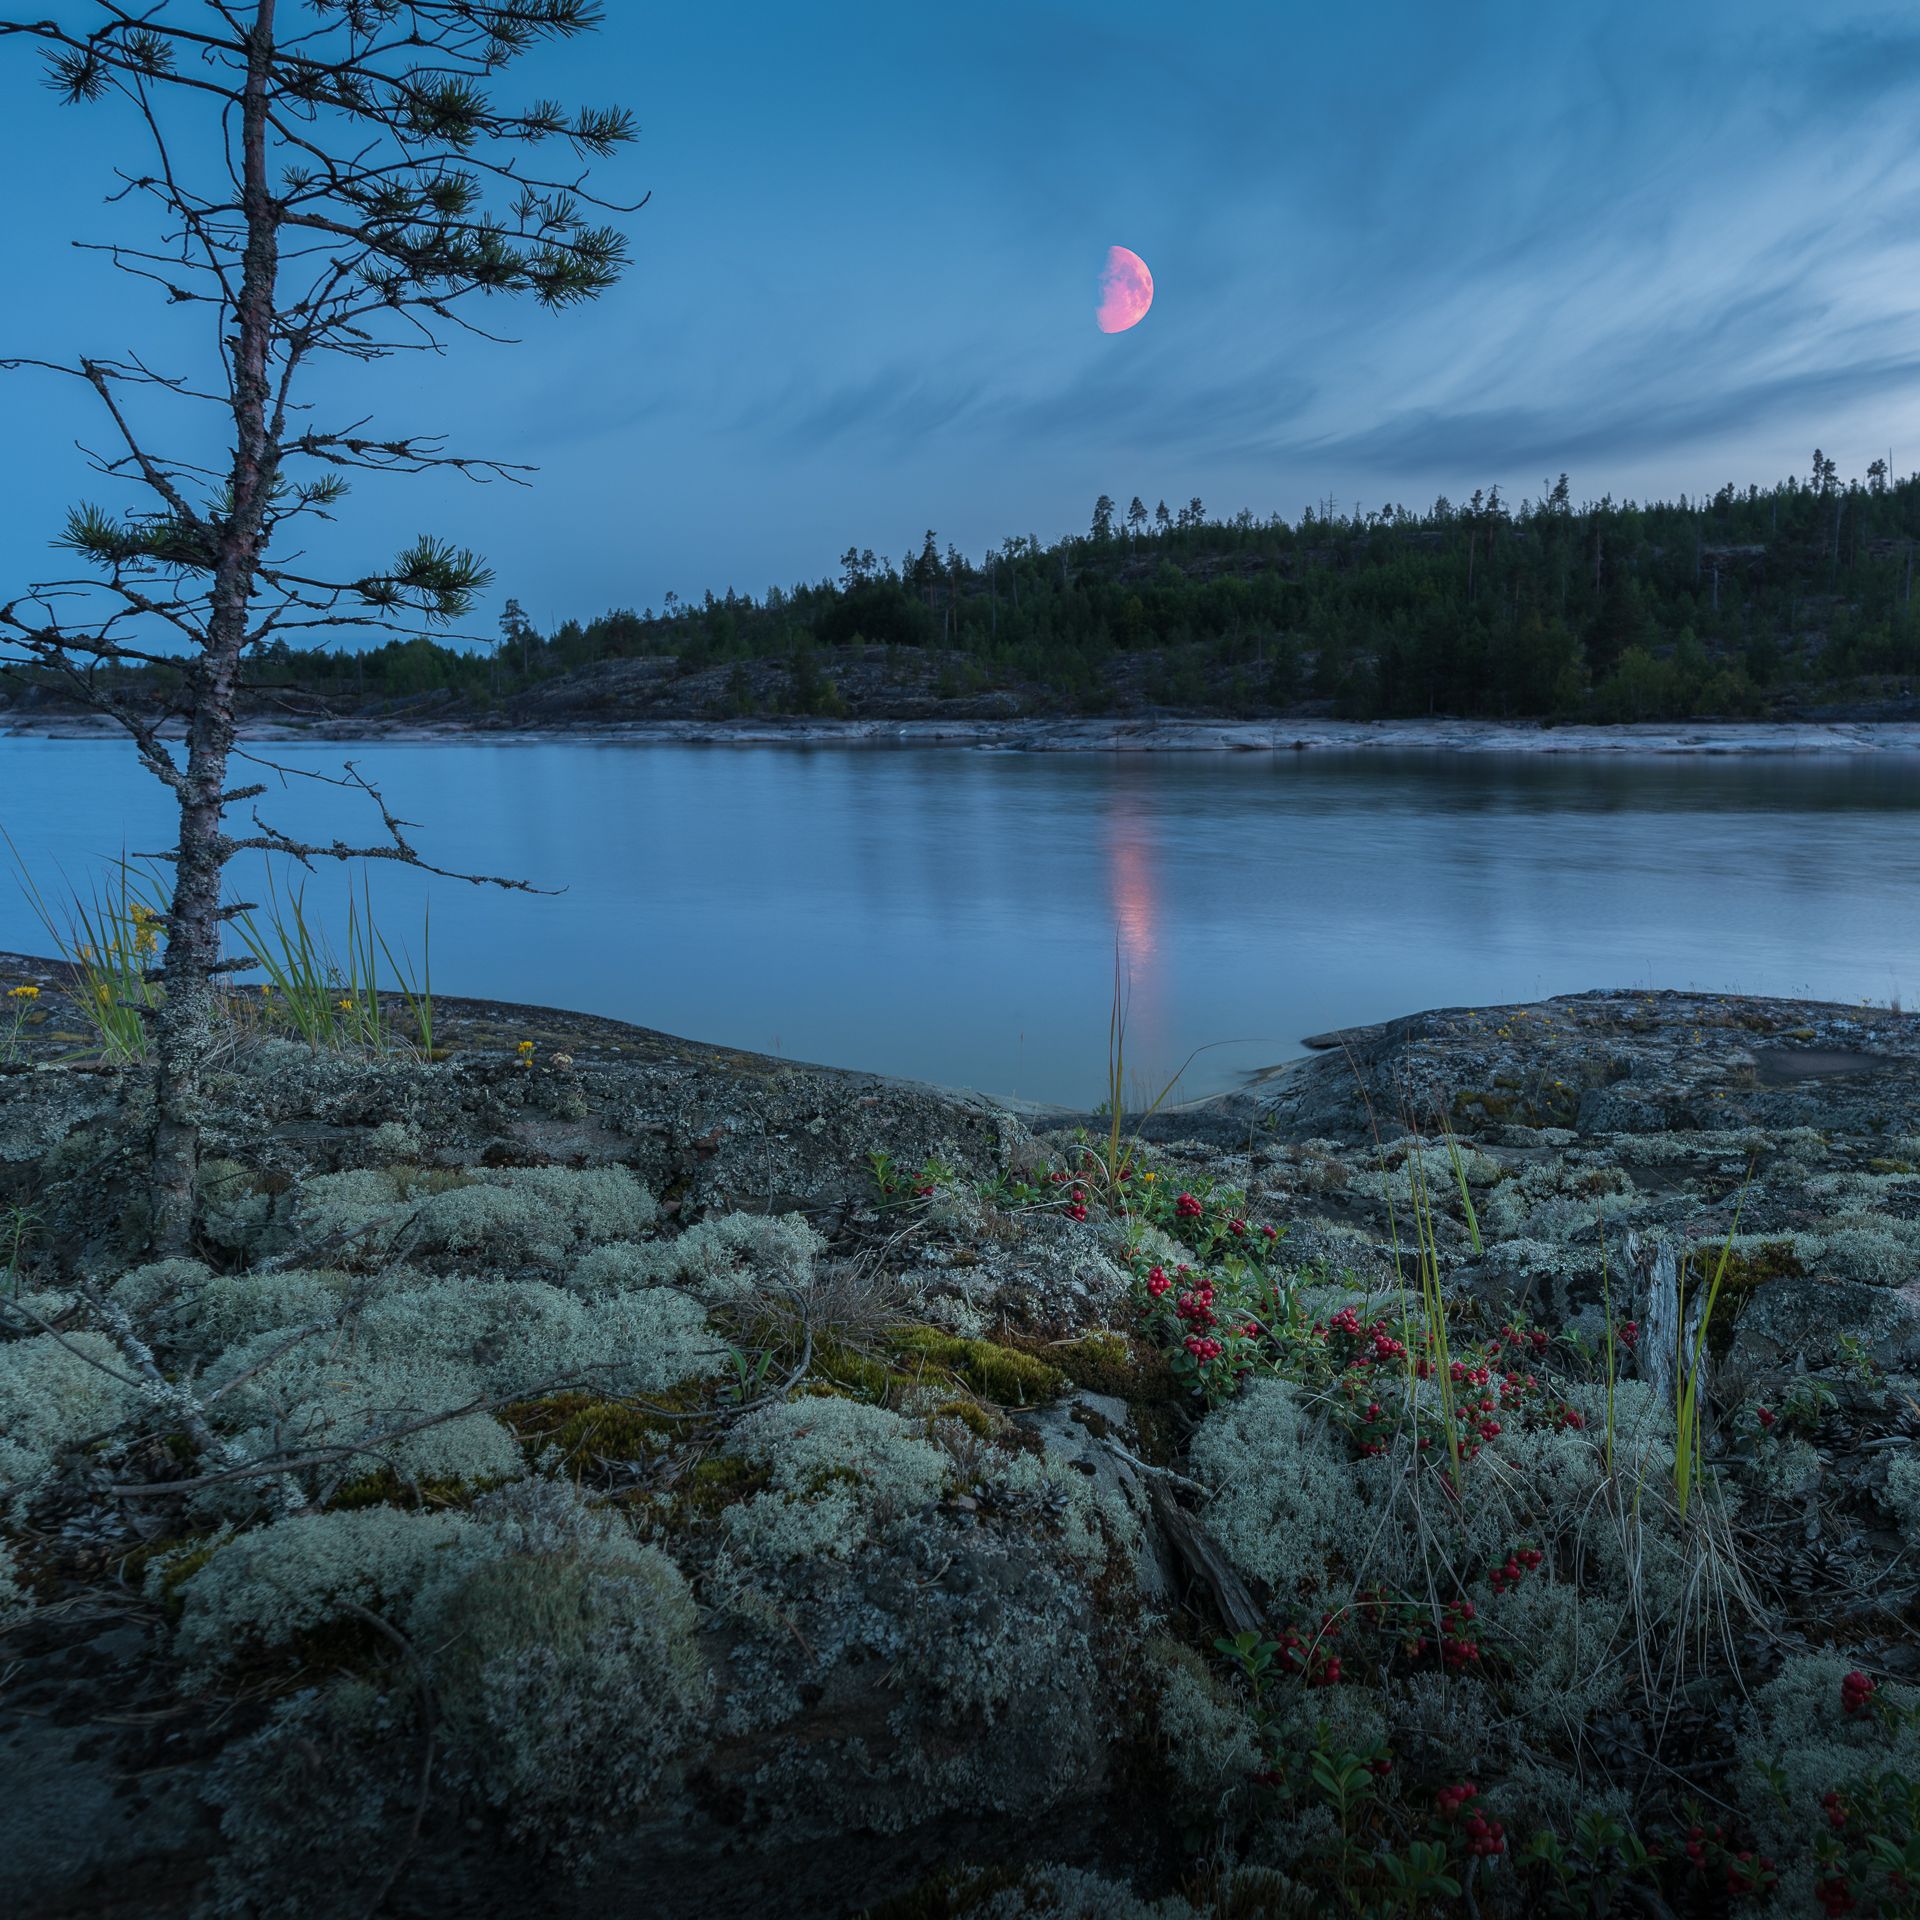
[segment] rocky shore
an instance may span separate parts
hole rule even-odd
[[[1816,1003],[1652,993],[1432,1012],[1331,1036],[1233,1094],[1156,1116],[1128,1156],[1096,1119],[738,1053],[552,1010],[456,1002],[440,1010],[435,1058],[316,1056],[269,1032],[239,1037],[222,1076],[195,1258],[154,1264],[140,1255],[142,1075],[78,1058],[59,970],[0,956],[43,992],[0,1088],[0,1779],[0,1898],[31,1915],[585,1913],[1193,1920],[1334,1910],[1475,1915],[1898,1912],[1919,1765],[1920,1019]]]
[[[1866,720],[1741,721],[1603,725],[1432,720],[1359,722],[1312,717],[1249,721],[1178,718],[713,719],[591,721],[573,716],[549,725],[515,724],[504,719],[447,721],[378,712],[303,721],[256,718],[242,725],[248,741],[484,741],[491,744],[693,745],[719,747],[942,748],[1035,753],[1291,753],[1311,750],[1529,754],[1737,756],[1794,755],[1909,755],[1920,751],[1920,722]],[[32,715],[0,711],[0,738],[123,738],[112,721],[79,713]]]

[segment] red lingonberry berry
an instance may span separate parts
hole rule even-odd
[[[1853,1911],[1857,1904],[1853,1896],[1849,1882],[1843,1874],[1832,1873],[1815,1882],[1814,1891],[1815,1897],[1830,1920]]]

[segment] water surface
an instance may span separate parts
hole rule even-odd
[[[417,950],[428,903],[437,990],[582,1008],[700,1039],[1041,1099],[1088,1104],[1102,1095],[1116,940],[1129,981],[1135,1069],[1164,1076],[1200,1047],[1180,1090],[1198,1095],[1294,1052],[1305,1034],[1430,1007],[1632,985],[1913,1001],[1920,973],[1920,758],[1690,760],[1368,753],[1121,755],[492,743],[473,741],[263,749],[292,767],[329,772],[358,759],[437,865],[520,876],[556,893],[530,897],[374,866],[374,906],[390,935]],[[91,881],[114,856],[167,844],[169,799],[118,742],[0,738],[0,818],[43,887]],[[365,802],[305,779],[275,780],[261,808],[279,826],[327,841],[378,827]],[[0,869],[0,949],[45,951],[48,944],[15,880]],[[344,923],[345,876],[324,868],[308,884],[308,908],[337,930]],[[258,865],[242,862],[235,882],[256,897]]]

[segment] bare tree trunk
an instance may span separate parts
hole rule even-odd
[[[273,470],[268,413],[278,243],[266,158],[267,91],[272,59],[276,0],[259,0],[249,40],[248,76],[242,104],[242,202],[247,228],[232,375],[236,439],[231,484],[231,518],[221,531],[205,650],[189,669],[197,680],[183,781],[179,791],[180,830],[162,973],[163,999],[156,1021],[156,1118],[152,1170],[152,1236],[159,1252],[182,1252],[191,1238],[202,1117],[202,1079],[213,1042],[222,881],[227,852],[222,824],[229,758],[235,734],[235,692]]]

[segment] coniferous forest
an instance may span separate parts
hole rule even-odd
[[[1618,722],[1904,711],[1920,652],[1911,588],[1920,529],[1920,476],[1893,481],[1883,460],[1848,481],[1819,450],[1807,476],[1666,502],[1575,501],[1566,475],[1515,502],[1494,488],[1425,508],[1313,506],[1294,521],[1102,495],[1086,532],[1050,543],[1022,535],[972,557],[929,532],[901,559],[849,546],[833,577],[754,595],[725,590],[563,623],[543,635],[509,599],[497,648],[413,638],[368,650],[273,647],[250,670],[258,699],[291,710],[417,709],[470,719],[888,714],[1323,714],[1356,719],[1438,716]],[[33,704],[60,698],[58,683],[15,673],[13,698]],[[127,685],[164,695],[165,668],[129,671]]]

